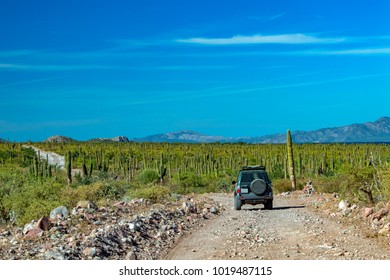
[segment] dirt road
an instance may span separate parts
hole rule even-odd
[[[195,260],[241,259],[288,260],[338,260],[342,259],[365,260],[371,260],[390,259],[389,236],[369,238],[363,229],[365,225],[360,226],[355,224],[345,223],[342,219],[316,210],[308,205],[307,200],[296,197],[282,196],[277,196],[274,201],[274,210],[264,210],[262,205],[255,206],[245,205],[240,212],[232,209],[233,201],[231,195],[223,194],[216,194],[211,197],[222,204],[226,210],[221,214],[210,220],[202,227],[183,238],[170,252],[164,259]]]

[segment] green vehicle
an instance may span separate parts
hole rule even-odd
[[[238,175],[237,182],[233,180],[233,184],[235,184],[234,193],[234,210],[241,210],[241,207],[245,204],[257,205],[258,204],[263,204],[265,209],[269,210],[273,209],[273,196],[272,183],[270,179],[267,174],[265,166],[246,166],[241,169]]]

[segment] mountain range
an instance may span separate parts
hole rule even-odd
[[[373,122],[368,122],[360,124],[353,124],[339,127],[325,128],[309,131],[292,131],[291,133],[294,143],[353,143],[390,142],[390,117],[382,117]],[[141,138],[134,138],[130,139],[125,136],[119,136],[112,138],[95,138],[87,141],[96,142],[166,142],[173,143],[177,142],[188,143],[211,143],[215,142],[226,143],[235,143],[239,142],[250,143],[286,143],[286,132],[282,133],[255,137],[236,137],[210,136],[193,131],[183,130],[183,131],[152,135]],[[56,135],[48,138],[44,142],[52,142],[61,143],[78,141],[69,137]],[[0,142],[6,142],[5,140],[0,138]]]
[[[292,131],[291,133],[294,143],[345,143],[380,142],[390,142],[390,117],[382,117],[374,122],[368,122],[361,124],[353,124],[340,127],[326,128],[310,131]],[[210,136],[191,131],[182,131],[170,133],[159,134],[137,139],[133,141],[142,142],[188,142],[192,143],[229,142],[260,143],[286,143],[286,133],[277,134],[255,137],[240,137],[236,138],[217,136]]]

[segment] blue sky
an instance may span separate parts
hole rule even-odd
[[[257,136],[294,130],[309,130],[377,120],[380,116],[390,116],[390,1],[324,1],[230,0],[164,1],[155,0],[129,1],[33,1],[1,0],[0,8],[0,138],[18,141],[40,141],[57,134],[64,135],[80,140],[125,135],[130,138],[181,130],[192,130],[211,135],[230,136]]]

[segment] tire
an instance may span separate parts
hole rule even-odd
[[[265,202],[267,203],[264,204],[264,208],[268,210],[272,210],[273,208],[273,200],[269,200]]]
[[[266,191],[267,187],[266,183],[262,180],[260,179],[256,179],[252,181],[250,187],[252,191],[253,192],[257,195],[261,195]]]
[[[238,195],[234,195],[234,210],[241,210],[242,204],[243,204],[241,200],[239,199]]]

